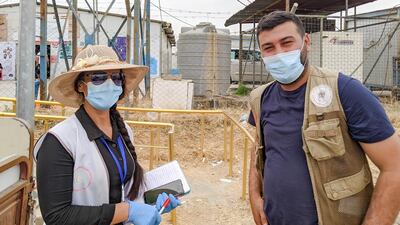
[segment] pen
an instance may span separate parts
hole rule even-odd
[[[168,205],[170,201],[170,200],[169,196],[164,202],[162,205],[162,207],[159,212],[160,216],[162,214],[165,209]]]

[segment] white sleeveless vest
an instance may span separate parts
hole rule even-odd
[[[72,205],[91,206],[99,206],[109,203],[109,193],[110,181],[108,171],[102,156],[95,142],[89,140],[86,132],[78,119],[74,115],[52,128],[48,132],[55,136],[72,157],[74,161],[73,188]],[[46,135],[45,133],[37,142],[34,149],[34,157],[37,161],[37,155],[39,150]],[[133,183],[133,175],[132,178],[124,187],[125,196],[122,197],[122,201],[128,198],[128,195]],[[130,127],[126,124],[125,124],[132,142],[133,144],[133,133]],[[131,154],[128,154],[133,159]]]

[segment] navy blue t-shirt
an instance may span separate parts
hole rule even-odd
[[[264,210],[271,225],[318,225],[318,220],[310,177],[307,166],[305,155],[302,148],[302,137],[301,130],[303,121],[306,84],[294,91],[284,91],[278,83],[274,83],[265,90],[262,100],[261,119],[264,136],[266,160],[264,168],[264,194],[265,199]],[[348,76],[339,73],[338,83],[339,95],[345,113],[350,134],[353,140],[366,143],[373,143],[381,141],[393,135],[395,131],[377,97],[373,94],[358,81]],[[254,117],[250,111],[249,123],[255,127]]]

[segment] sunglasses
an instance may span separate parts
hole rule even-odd
[[[85,74],[85,76],[89,77],[91,82],[95,85],[99,85],[103,84],[106,80],[110,78],[114,83],[114,84],[118,86],[122,86],[124,78],[124,76],[123,72],[114,72],[96,71],[98,72],[94,72]]]

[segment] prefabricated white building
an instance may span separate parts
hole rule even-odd
[[[163,21],[151,20],[151,43],[150,43],[151,57],[150,69],[152,78],[158,76],[164,73],[169,73],[172,65],[172,48],[176,43],[171,24]],[[47,29],[48,50],[50,57],[50,77],[54,77],[62,72],[67,71],[59,42],[59,36],[53,6],[48,4],[47,12],[48,10]],[[18,45],[19,9],[19,3],[0,5],[0,42],[14,42]],[[72,38],[72,11],[65,6],[58,6],[57,8],[59,13],[61,26],[64,31],[64,38],[67,48],[67,56],[69,59],[69,64],[72,65],[71,36]],[[122,11],[121,14],[109,13],[102,24],[111,39],[114,35],[126,16]],[[93,15],[89,10],[83,9],[79,9],[78,14],[88,33],[91,34],[94,29],[94,20]],[[16,81],[14,80],[0,81],[0,96],[15,97],[15,91]],[[125,24],[117,37],[116,44],[119,49],[123,49],[126,45],[126,35],[127,25]],[[36,10],[36,46],[39,47],[40,41],[40,8],[38,3]],[[85,45],[85,34],[84,29],[79,28],[78,37],[78,47],[82,49]],[[99,35],[94,38],[99,44],[108,45],[108,40],[105,34],[100,30]],[[98,17],[100,18],[105,14],[100,11]],[[133,47],[133,34],[131,42]],[[132,22],[132,31],[134,31]]]

